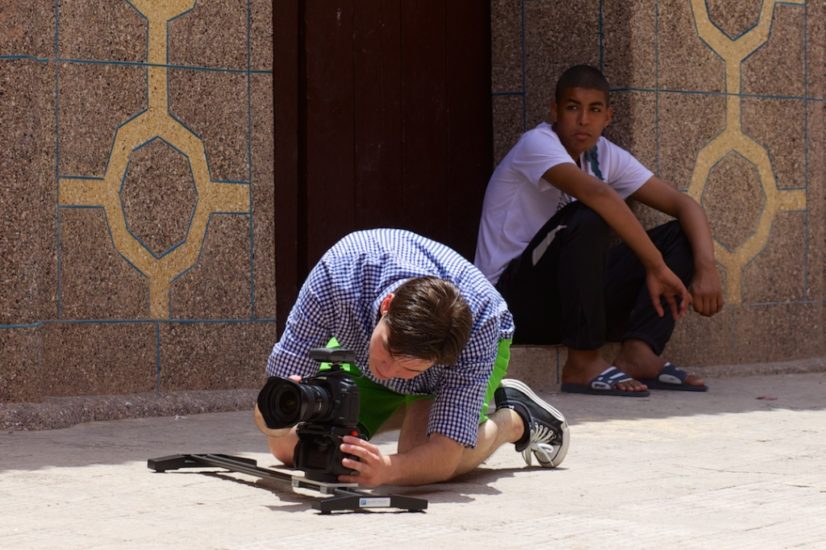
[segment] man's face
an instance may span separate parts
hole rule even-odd
[[[389,327],[382,318],[373,331],[369,345],[368,366],[373,375],[380,380],[386,380],[392,378],[411,379],[425,371],[433,365],[429,360],[409,357],[394,357],[390,352],[387,345],[387,340]]]
[[[551,118],[555,130],[569,154],[576,160],[580,154],[592,148],[596,143],[602,132],[612,119],[613,111],[607,104],[607,98],[605,93],[599,90],[574,87],[565,90],[560,99],[552,103],[551,110]]]

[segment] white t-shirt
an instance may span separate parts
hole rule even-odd
[[[574,200],[542,177],[545,172],[556,165],[574,162],[549,124],[544,122],[523,135],[518,142],[498,165],[489,182],[485,195],[474,263],[494,285],[510,261],[521,254],[542,226],[560,209]],[[605,138],[600,137],[595,148],[581,156],[579,163],[583,170],[608,184],[625,200],[654,175],[629,153]]]

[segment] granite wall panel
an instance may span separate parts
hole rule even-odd
[[[152,323],[133,324],[129,323],[92,323],[62,324],[53,323],[43,328],[42,388],[45,396],[105,395],[155,391],[157,382],[156,326]]]
[[[11,2],[0,7],[0,122],[5,136],[0,152],[0,176],[5,182],[0,193],[0,279],[3,283],[0,313],[0,401],[38,400],[46,396],[157,392],[165,371],[176,389],[217,389],[257,386],[274,339],[274,273],[272,97],[272,3],[263,0],[146,2],[142,0]],[[163,363],[192,355],[197,348],[203,381],[187,388],[187,374]],[[245,361],[247,371],[226,374],[234,359],[218,357],[226,352],[256,360]],[[200,338],[217,338],[218,344],[203,342]]]
[[[735,363],[756,363],[784,361],[824,355],[822,301],[820,304],[806,303],[780,303],[738,308],[735,327],[736,359]]]
[[[713,94],[707,95],[672,92],[666,92],[659,95],[658,116],[659,154],[659,175],[666,179],[675,183],[682,190],[687,190],[693,177],[699,152],[715,137],[722,133],[725,126],[726,103],[725,98]]]
[[[250,29],[250,44],[251,68],[255,70],[271,71],[273,64],[273,0],[251,0]]]
[[[531,128],[547,118],[549,106],[553,98],[557,77],[570,65],[580,63],[599,64],[600,58],[599,39],[599,2],[587,2],[562,3],[551,0],[532,0],[524,3],[525,81],[527,128]]]
[[[180,275],[173,283],[170,290],[170,317],[174,319],[247,319],[251,316],[250,281],[251,264],[249,236],[249,216],[214,215],[210,219],[208,228],[200,255],[194,267]]]
[[[47,58],[54,52],[54,38],[55,12],[53,0],[31,0],[29,1],[12,1],[4,2],[0,8],[0,56]]]
[[[274,135],[273,88],[271,75],[255,75],[252,79],[252,177],[251,186],[253,205],[253,245],[254,253],[253,276],[253,314],[255,318],[276,318],[276,295],[275,234],[275,217],[266,213],[274,212]]]
[[[149,295],[145,276],[128,263],[115,248],[107,224],[105,212],[100,208],[62,208],[61,213],[61,280],[60,293],[63,318],[80,320],[101,319],[120,320],[149,318]]]
[[[55,76],[54,67],[29,60],[0,59],[0,123],[3,139],[0,149],[0,210],[0,283],[0,324],[31,324],[55,314],[53,287],[56,265],[54,206],[56,202],[54,183],[55,148],[54,127],[55,114],[53,100]]]
[[[522,51],[523,23],[522,0],[491,0],[491,49],[492,57],[491,68],[492,92],[508,92],[521,91],[523,87],[523,80]]]
[[[223,181],[249,181],[248,157],[249,107],[247,99],[247,75],[239,72],[224,72],[172,69],[169,75],[170,113],[202,139],[206,150],[211,179]]]
[[[2,350],[3,363],[0,367],[0,403],[5,402],[38,401],[44,393],[44,379],[42,355],[42,340],[39,328],[17,328],[0,330],[0,350]]]
[[[217,323],[203,324],[181,323],[166,323],[160,327],[160,356],[161,360],[160,391],[173,391],[189,389],[205,390],[259,387],[265,380],[266,361],[275,342],[275,325],[270,323]]]
[[[147,39],[148,27],[146,18],[129,2],[117,0],[113,1],[90,2],[89,0],[61,0],[59,4],[59,18],[60,23],[58,44],[61,57],[69,59],[95,61],[143,62],[147,55]]]
[[[654,89],[658,86],[657,63],[658,50],[657,15],[658,0],[637,0],[633,2],[605,2],[603,8],[602,20],[608,24],[603,24],[604,40],[602,55],[604,62],[603,71],[613,89],[635,88]]]
[[[492,97],[492,115],[494,127],[496,131],[494,135],[494,163],[498,163],[518,140],[522,133],[526,131],[523,119],[524,98],[520,95],[505,95]]]
[[[144,68],[127,65],[69,63],[61,63],[58,94],[59,124],[60,174],[64,176],[82,176],[103,177],[108,164],[116,132],[120,126],[147,108],[147,74]]]
[[[772,171],[778,189],[804,187],[807,181],[805,170],[808,153],[808,124],[806,112],[806,102],[800,99],[744,98],[742,102],[742,125],[744,133],[766,149],[771,161]]]
[[[744,93],[780,96],[803,96],[805,92],[805,73],[806,69],[804,57],[805,22],[805,11],[799,6],[776,4],[767,41],[744,60],[742,67],[742,88]]]
[[[702,39],[697,32],[696,17],[689,2],[681,0],[661,0],[658,7],[658,71],[659,88],[691,92],[725,92],[725,63]]]
[[[173,65],[237,69],[246,69],[248,61],[248,25],[247,0],[215,0],[207,2],[195,2],[193,7],[172,19],[169,24],[169,62]]]

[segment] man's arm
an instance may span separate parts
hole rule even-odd
[[[678,220],[691,245],[694,259],[694,273],[690,290],[693,297],[692,307],[699,313],[705,316],[714,315],[722,309],[724,302],[720,278],[715,264],[711,231],[707,217],[703,209],[689,195],[682,193],[659,178],[652,177],[632,195],[633,198]]]
[[[544,179],[565,193],[578,199],[597,213],[620,237],[635,253],[640,260],[646,272],[646,281],[653,306],[661,317],[664,313],[659,297],[665,298],[675,319],[683,317],[687,307],[691,302],[691,296],[678,277],[667,266],[662,256],[636,217],[622,198],[610,187],[596,178],[582,171],[574,164],[565,163],[554,166],[543,175]]]
[[[358,483],[363,486],[372,487],[389,484],[400,485],[420,485],[444,481],[453,476],[460,462],[464,447],[451,439],[435,432],[429,437],[428,441],[405,452],[391,455],[384,455],[377,446],[355,437],[345,436],[341,448],[343,452],[357,456],[360,460],[344,459],[342,462],[344,466],[358,472],[357,476],[339,476],[339,481],[347,483]]]

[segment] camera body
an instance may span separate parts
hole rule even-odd
[[[294,466],[304,471],[307,479],[336,483],[339,475],[352,473],[340,463],[343,458],[357,458],[341,452],[340,447],[343,435],[361,436],[358,426],[359,410],[359,398],[358,387],[349,374],[342,370],[341,363],[354,363],[355,359],[353,352],[339,348],[317,348],[310,351],[310,357],[320,362],[329,362],[332,368],[298,382],[279,377],[270,377],[258,395],[257,404],[268,428],[274,429],[291,427],[298,424],[297,431],[299,441],[294,452]]]

